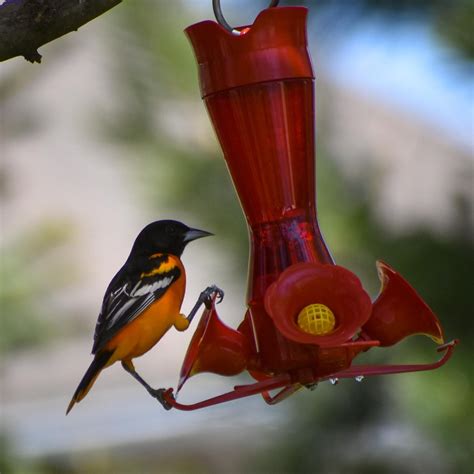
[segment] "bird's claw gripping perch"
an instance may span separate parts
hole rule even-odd
[[[215,294],[216,300],[217,305],[223,300],[224,296],[224,291],[215,285],[211,285],[204,290],[200,295],[199,299],[204,303],[207,309],[210,309],[212,305],[212,301]]]
[[[162,405],[165,410],[170,410],[173,406],[166,400],[165,396],[167,392],[167,389],[163,388],[159,388],[161,389],[153,389],[149,391],[150,395],[154,398]]]
[[[187,318],[190,323],[194,317],[199,309],[203,304],[204,304],[208,310],[212,307],[212,302],[214,297],[216,297],[216,302],[219,303],[223,300],[224,296],[224,291],[219,288],[215,285],[211,285],[201,292],[196,303]]]

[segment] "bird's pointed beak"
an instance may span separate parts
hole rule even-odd
[[[184,237],[184,242],[187,243],[197,239],[205,237],[215,235],[211,233],[206,231],[197,229],[194,229],[190,228],[186,233]]]

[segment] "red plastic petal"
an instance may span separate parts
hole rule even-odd
[[[363,327],[363,332],[372,338],[379,340],[382,346],[390,346],[411,335],[422,334],[432,338],[437,344],[442,344],[444,340],[442,328],[436,316],[433,312],[407,281],[388,265],[378,260],[377,265],[378,274],[382,285],[380,294],[373,304],[372,314],[369,320]]]
[[[244,335],[238,331],[231,328],[226,325],[219,319],[215,307],[214,301],[211,308],[204,311],[197,328],[190,343],[181,368],[180,377],[177,390],[180,390],[188,378],[198,373],[205,372],[210,372],[226,376],[235,375],[241,372],[246,368],[249,349],[249,345]]]

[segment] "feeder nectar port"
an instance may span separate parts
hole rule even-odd
[[[311,304],[303,308],[298,315],[297,319],[297,323],[300,329],[307,333],[315,335],[325,335],[331,333],[334,329],[336,323],[334,315],[330,308],[329,308],[323,304],[315,303],[317,304]]]

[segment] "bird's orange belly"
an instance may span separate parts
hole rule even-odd
[[[112,356],[107,365],[110,365],[119,360],[129,360],[141,356],[152,348],[173,325],[175,318],[179,314],[182,298],[180,295],[173,295],[173,288],[170,288],[165,296],[149,307],[138,317],[124,328],[107,343],[106,349],[114,351]]]

